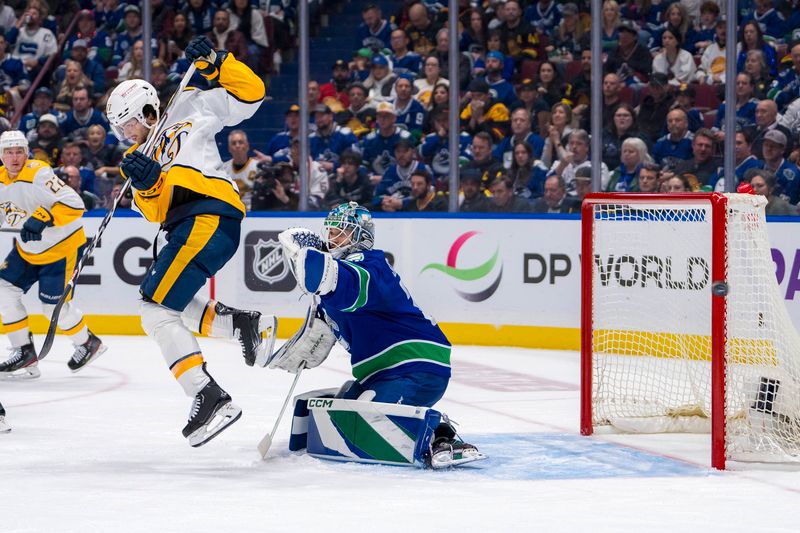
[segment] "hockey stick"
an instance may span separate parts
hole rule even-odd
[[[50,351],[56,333],[58,318],[63,307],[74,288],[80,273],[85,263],[91,255],[107,225],[111,220],[122,198],[131,187],[131,179],[127,178],[119,193],[115,198],[111,207],[101,222],[93,238],[87,242],[86,249],[77,263],[62,295],[56,305],[50,318],[50,322],[44,342],[38,355],[39,360],[44,359]],[[170,109],[176,100],[176,96],[184,91],[196,69],[195,64],[191,63],[178,88],[169,101],[153,133],[145,143],[142,152],[151,156],[157,139],[167,125]]]
[[[267,434],[262,438],[257,447],[262,459],[265,459],[271,445],[287,406],[291,399],[296,386],[299,380],[301,373],[305,367],[305,362],[300,365],[287,395],[271,432]]]
[[[2,227],[4,228],[0,228],[0,232],[5,233],[13,233],[18,234],[21,232],[21,228]]]

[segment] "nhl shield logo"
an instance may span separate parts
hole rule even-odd
[[[296,282],[284,257],[283,251],[277,238],[279,232],[263,231],[255,231],[247,234],[245,238],[245,261],[244,265],[246,286],[251,290],[264,292],[269,291],[288,292],[296,288]]]

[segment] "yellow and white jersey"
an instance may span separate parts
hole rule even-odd
[[[224,162],[223,167],[227,175],[232,178],[239,190],[241,198],[246,207],[250,206],[251,196],[255,178],[258,172],[258,161],[253,158],[248,158],[247,162],[240,168],[235,167],[232,159]]]
[[[84,210],[84,203],[75,191],[54,174],[53,169],[44,162],[30,159],[26,162],[19,175],[12,179],[5,167],[0,167],[0,205],[3,227],[20,228],[37,209],[41,208],[48,212],[53,220],[53,225],[45,228],[40,241],[31,241],[24,243],[17,239],[16,246],[21,256],[30,263],[39,265],[51,263],[69,255],[86,242],[86,238],[81,220]]]
[[[237,186],[224,168],[214,136],[226,126],[234,126],[255,114],[265,95],[264,83],[251,69],[234,58],[233,54],[227,54],[220,66],[217,77],[218,87],[204,91],[190,88],[177,95],[167,118],[167,125],[156,141],[154,157],[162,166],[162,173],[156,184],[147,191],[135,191],[134,205],[149,221],[169,224],[190,215],[206,213],[243,218],[246,213]]]

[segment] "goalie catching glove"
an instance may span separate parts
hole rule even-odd
[[[317,234],[304,228],[297,227],[288,229],[280,233],[278,237],[288,262],[301,290],[306,293],[323,295],[335,290],[338,275],[338,265],[333,257],[325,251],[325,246],[321,237]]]
[[[274,354],[268,360],[269,369],[279,368],[296,374],[303,362],[306,368],[313,368],[318,366],[326,359],[336,342],[336,338],[320,313],[317,312],[317,306],[315,302],[309,309],[304,323],[298,332],[290,339]]]

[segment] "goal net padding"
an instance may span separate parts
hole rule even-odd
[[[711,193],[666,195],[628,194],[592,194],[584,202],[582,216],[582,362],[581,433],[588,435],[601,426],[632,433],[711,432],[712,466],[724,469],[726,460],[781,462],[800,462],[800,338],[791,321],[778,288],[765,221],[765,197],[752,195]]]

